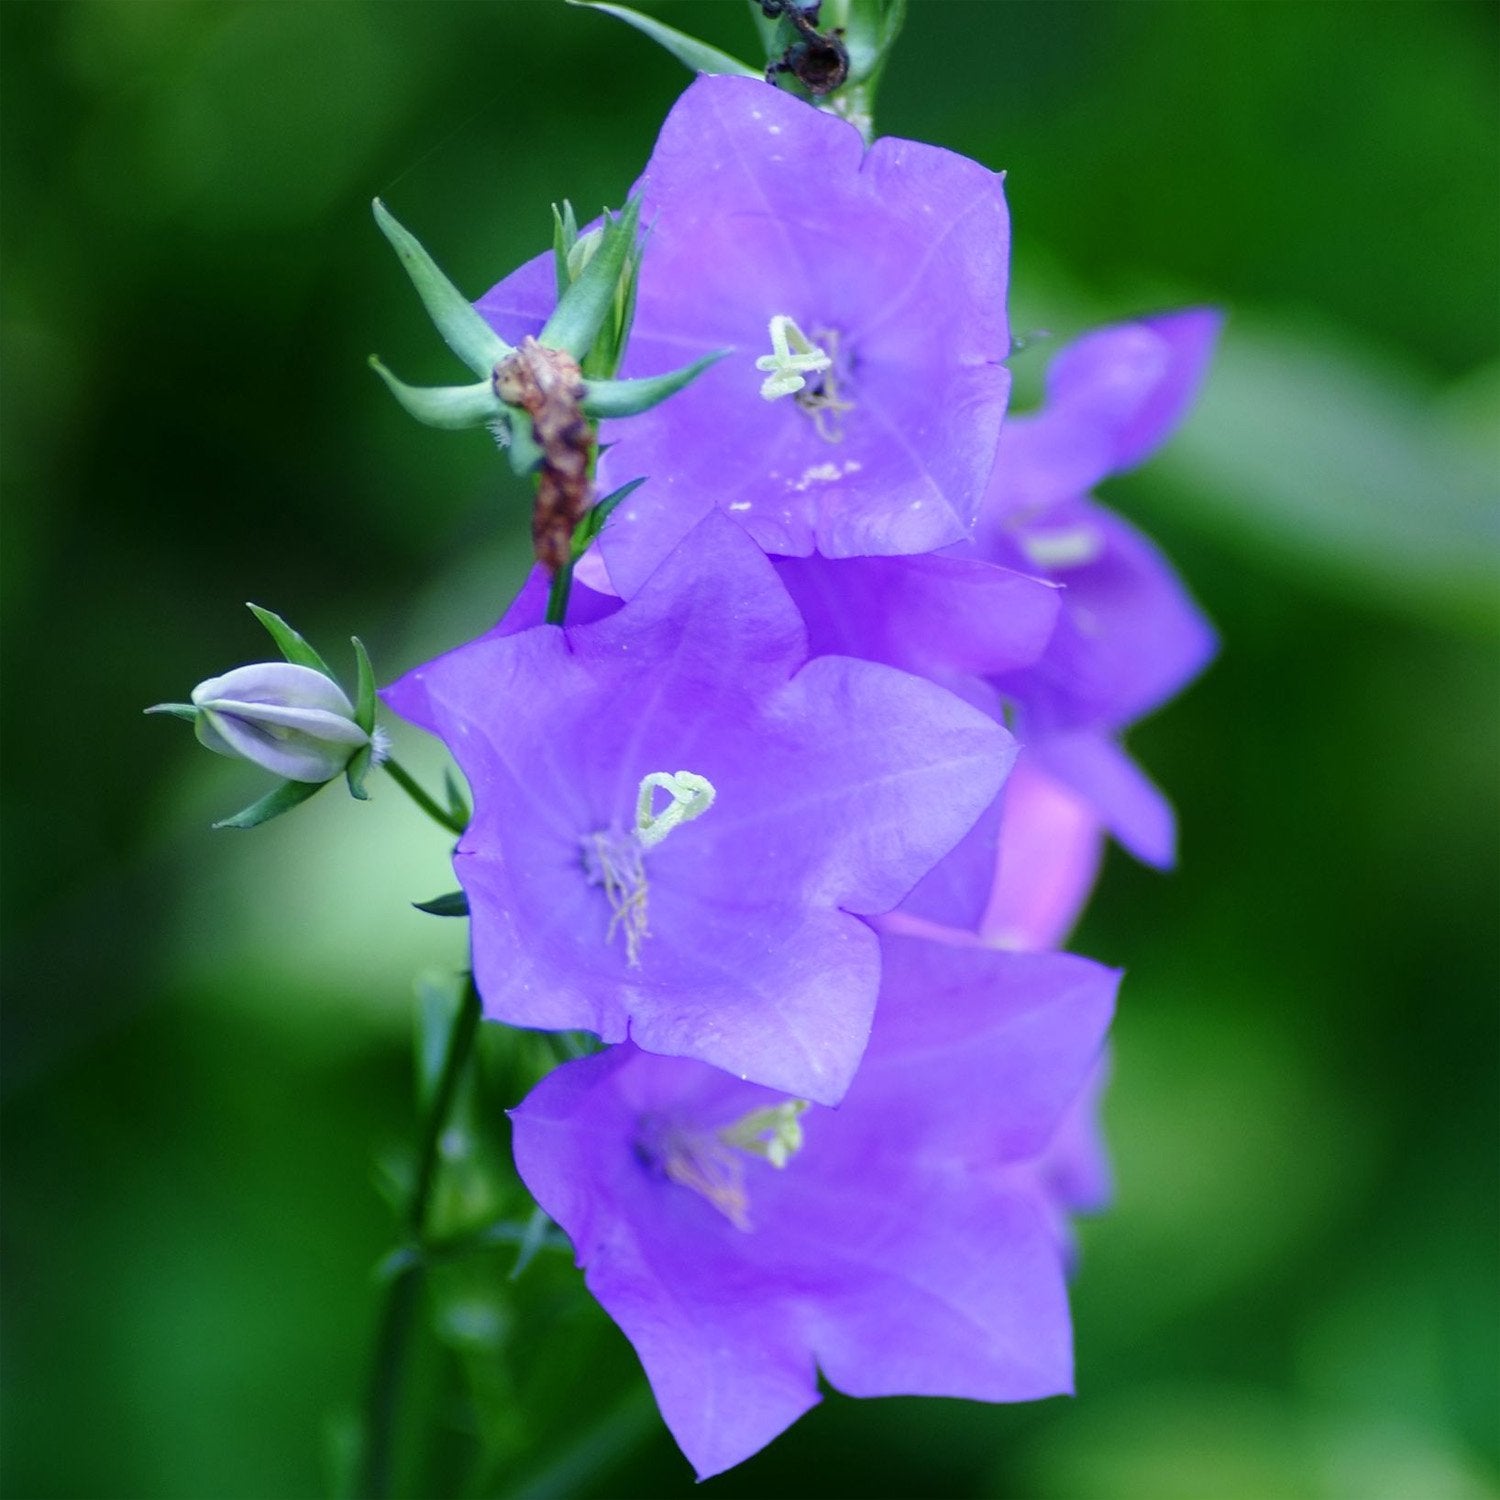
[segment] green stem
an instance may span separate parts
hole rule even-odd
[[[408,1354],[420,1304],[424,1262],[415,1256],[392,1275],[387,1288],[366,1397],[362,1453],[357,1492],[361,1500],[384,1500],[393,1493],[395,1434]],[[481,1016],[480,998],[470,975],[453,1022],[443,1067],[423,1128],[417,1174],[405,1216],[405,1228],[411,1244],[421,1245],[440,1162],[440,1145],[465,1067],[468,1063]]]
[[[460,821],[426,792],[405,769],[392,759],[388,757],[383,763],[383,768],[419,807],[444,828],[461,836],[466,830],[466,824]]]
[[[425,1230],[427,1213],[440,1159],[440,1144],[464,1068],[467,1064],[481,1017],[481,1001],[471,974],[467,979],[451,1033],[444,1065],[426,1122],[417,1177],[408,1209],[407,1228],[414,1241],[420,1242]]]
[[[570,562],[555,573],[551,581],[544,623],[563,626],[570,593],[574,565]]]

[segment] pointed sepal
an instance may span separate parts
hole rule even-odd
[[[211,826],[215,829],[246,829],[256,827],[302,804],[329,783],[323,782],[305,782],[288,780],[252,804],[231,817],[217,821]]]
[[[370,367],[379,375],[400,405],[414,418],[425,425],[443,430],[459,430],[488,424],[506,417],[507,409],[494,393],[492,381],[487,380],[470,385],[453,387],[414,387],[400,380],[373,354],[369,360]]]
[[[622,380],[591,380],[585,382],[585,395],[581,404],[585,414],[595,419],[627,417],[646,411],[683,389],[708,368],[732,351],[719,349],[677,370],[659,376]]]
[[[289,663],[310,668],[336,682],[337,678],[320,655],[302,636],[277,614],[247,601],[247,607],[268,632],[277,648]]]
[[[142,711],[146,714],[164,714],[177,717],[191,723],[196,724],[200,712],[193,704],[171,703],[163,703],[148,707]]]
[[[411,903],[416,910],[429,914],[442,917],[468,917],[469,909],[467,896],[462,890],[438,896],[427,901]]]
[[[496,364],[513,352],[437,266],[420,243],[394,218],[377,197],[372,204],[377,223],[396,252],[440,334],[454,354],[476,374],[487,379]]]
[[[375,748],[376,682],[368,653],[358,637],[352,637],[351,642],[355,651],[357,670],[357,680],[354,713],[354,722],[372,738],[352,756],[345,770],[346,782],[351,796],[358,800],[369,800],[364,782],[373,760]]]
[[[572,556],[575,563],[579,560],[601,531],[612,512],[645,481],[645,476],[629,481],[598,502],[586,512],[575,529],[572,541]]]
[[[872,94],[905,19],[907,0],[843,0],[844,17],[842,39],[848,54],[851,84],[864,86],[867,95]]]
[[[570,4],[612,15],[657,43],[691,71],[696,72],[760,78],[763,71],[752,67],[720,49],[626,7],[593,0],[569,0]]]
[[[570,256],[578,240],[578,228],[574,211],[570,202],[565,199],[560,209],[556,204],[552,205],[554,224],[554,238],[553,242],[556,295],[560,299],[571,284]]]
[[[451,820],[456,826],[465,827],[471,820],[471,810],[454,774],[451,766],[444,766],[444,788]]]
[[[635,246],[641,200],[633,197],[618,216],[606,216],[604,231],[590,259],[562,295],[538,338],[547,347],[563,350],[582,362],[588,354],[616,303],[620,279]]]

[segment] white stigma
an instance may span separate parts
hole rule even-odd
[[[602,886],[612,914],[605,941],[612,940],[617,930],[624,931],[628,966],[639,968],[641,945],[649,933],[648,916],[649,888],[644,856],[677,827],[702,815],[715,802],[715,787],[704,777],[688,771],[650,773],[642,778],[638,789],[634,828],[625,832],[614,827],[585,835],[582,840],[582,860],[588,884]],[[654,806],[657,789],[667,791],[670,801],[659,813]]]
[[[705,778],[687,770],[674,773],[657,772],[649,774],[642,779],[638,790],[635,833],[644,849],[654,848],[677,826],[700,816],[712,806],[716,794],[713,785]],[[659,788],[666,791],[671,799],[660,815],[654,811],[655,790]]]
[[[756,368],[768,375],[759,390],[764,399],[773,400],[799,392],[806,386],[806,375],[825,372],[832,367],[833,361],[829,353],[809,340],[790,316],[778,314],[770,318],[769,331],[773,352],[756,360]]]

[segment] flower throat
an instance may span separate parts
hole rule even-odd
[[[644,855],[683,823],[696,819],[711,807],[717,793],[706,777],[687,771],[651,773],[642,778],[638,789],[634,827],[629,830],[609,828],[584,835],[581,841],[582,860],[587,884],[602,886],[611,911],[606,941],[612,941],[618,929],[624,933],[628,966],[639,967],[641,945],[649,933],[649,888]],[[670,800],[659,813],[654,809],[657,789],[666,791]]]

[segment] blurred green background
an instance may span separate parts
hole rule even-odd
[[[5,886],[2,1487],[9,1497],[303,1497],[328,1489],[364,1379],[375,1304],[371,1269],[396,1237],[372,1170],[412,1137],[412,976],[458,966],[462,932],[406,905],[452,887],[442,839],[386,784],[368,807],[331,795],[255,834],[210,834],[207,824],[260,792],[257,774],[198,752],[185,728],[138,712],[268,648],[240,601],[282,610],[327,651],[358,630],[384,678],[490,624],[522,571],[523,498],[482,434],[438,435],[404,419],[362,364],[375,348],[409,380],[457,378],[367,211],[378,192],[473,295],[545,243],[551,200],[620,203],[685,75],[633,32],[550,0],[8,0],[0,7],[3,131]],[[1132,738],[1181,811],[1183,868],[1164,880],[1113,853],[1076,948],[1127,969],[1109,1113],[1119,1204],[1086,1231],[1076,1294],[1080,1399],[1019,1408],[831,1399],[770,1450],[709,1488],[725,1495],[1112,1497],[1472,1497],[1500,1493],[1497,1113],[1497,347],[1500,151],[1496,7],[1453,3],[951,3],[915,0],[882,97],[881,125],[1006,167],[1016,233],[1013,324],[1068,336],[1098,319],[1194,300],[1231,309],[1223,357],[1197,417],[1168,454],[1108,493],[1168,546],[1225,637],[1205,681]],[[449,1268],[415,1380],[439,1425],[406,1452],[408,1488],[436,1494],[487,1444],[492,1463],[468,1493],[557,1497],[686,1495],[691,1476],[644,1403],[630,1352],[556,1255],[512,1286],[500,1252]],[[656,13],[751,56],[746,10],[725,0],[679,0]]]

